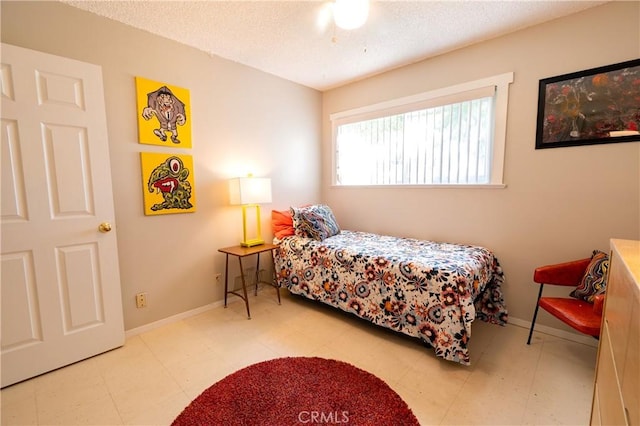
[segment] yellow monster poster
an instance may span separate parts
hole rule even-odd
[[[188,148],[192,147],[191,132],[190,99],[189,91],[186,89],[150,80],[140,77],[136,77],[137,111],[139,138],[140,143],[171,147]]]
[[[141,159],[145,215],[156,215],[195,212],[196,208],[194,185],[193,162],[192,156],[172,154],[142,152]]]

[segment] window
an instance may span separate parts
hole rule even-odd
[[[400,185],[502,185],[508,92],[509,85],[513,80],[513,72],[497,76],[383,103],[331,115],[334,149],[334,184],[339,186]]]

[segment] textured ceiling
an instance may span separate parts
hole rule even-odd
[[[309,1],[90,1],[60,0],[70,5],[191,46],[211,54],[226,58],[319,90],[332,88],[394,68],[602,4],[608,1],[372,1],[368,22],[360,29],[347,31],[336,28],[330,17],[330,2]]]

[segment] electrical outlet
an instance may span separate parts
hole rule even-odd
[[[147,292],[142,292],[144,293],[140,293],[136,294],[135,298],[136,302],[136,307],[139,308],[143,308],[147,306]]]

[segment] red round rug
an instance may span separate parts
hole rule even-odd
[[[406,403],[384,381],[369,373],[345,362],[314,357],[295,357],[274,359],[249,366],[226,377],[206,390],[186,407],[174,421],[172,426],[213,425],[308,425],[329,424],[360,425],[419,425],[418,421]]]

